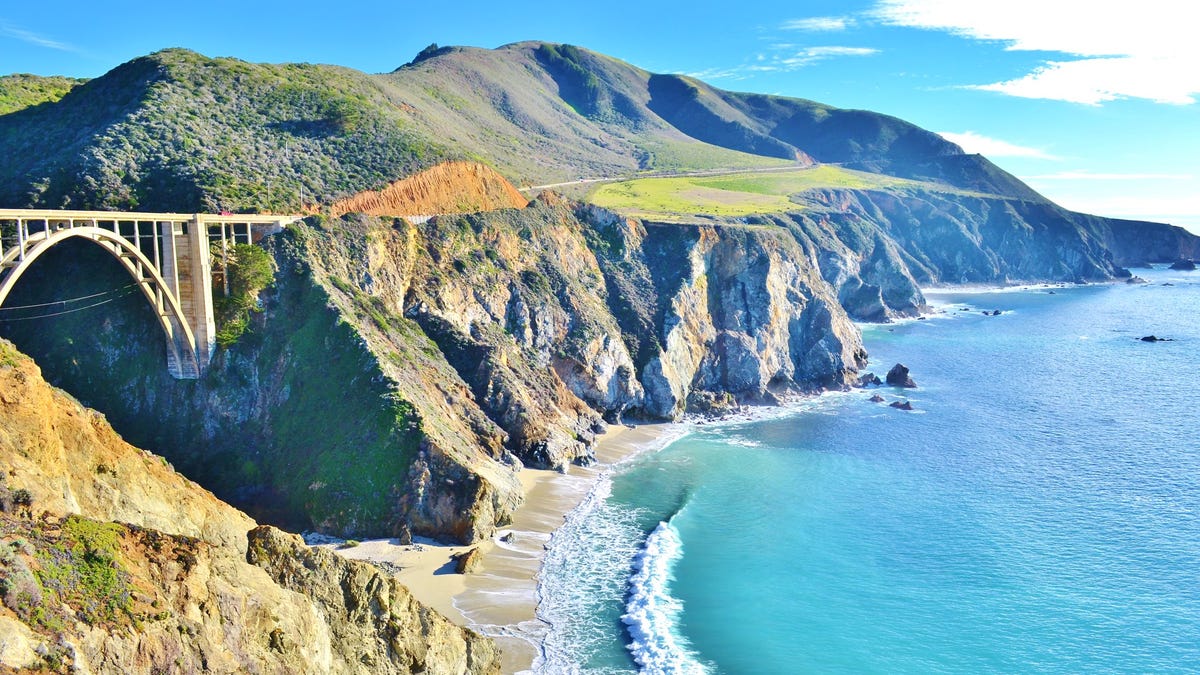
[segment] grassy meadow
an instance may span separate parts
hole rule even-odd
[[[829,165],[793,170],[766,171],[706,176],[692,176],[644,178],[601,185],[590,194],[589,200],[597,205],[631,215],[653,217],[680,215],[704,215],[718,217],[737,217],[759,214],[802,210],[804,206],[793,199],[808,190],[824,188],[862,189],[903,187],[922,185],[914,181],[849,170]]]

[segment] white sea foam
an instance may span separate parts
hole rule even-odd
[[[604,470],[579,505],[565,516],[563,525],[551,535],[537,580],[537,617],[544,627],[539,642],[539,653],[533,665],[533,672],[552,674],[581,672],[590,655],[603,652],[609,647],[608,638],[612,630],[601,610],[606,605],[623,607],[630,561],[638,554],[644,533],[638,523],[639,513],[615,507],[608,502],[612,487],[612,475],[642,455],[659,451],[692,431],[691,424],[682,423],[672,426],[652,441]],[[588,673],[625,672],[619,669],[589,668]]]
[[[621,618],[629,631],[632,641],[628,648],[644,674],[654,675],[707,673],[711,670],[700,662],[679,633],[679,617],[683,608],[682,603],[670,594],[670,584],[673,578],[673,568],[683,554],[682,541],[676,529],[668,522],[662,522],[647,539],[643,548],[634,559],[625,614]]]
[[[533,668],[538,673],[578,673],[589,654],[604,649],[604,637],[608,632],[599,611],[603,604],[622,597],[629,560],[636,554],[641,533],[636,521],[636,514],[614,508],[606,502],[612,487],[611,479],[604,475],[579,506],[567,515],[562,526],[552,536],[538,579],[538,602],[537,617],[548,626]]]

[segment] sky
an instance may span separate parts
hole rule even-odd
[[[264,0],[167,2],[41,0],[0,5],[0,72],[95,77],[130,59],[167,47],[186,47],[209,56],[232,56],[250,61],[328,63],[381,73],[403,65],[428,44],[492,47],[530,39],[570,43],[602,52],[655,72],[691,74],[726,89],[802,97],[841,107],[875,110],[908,120],[985,156],[1067,208],[1101,215],[1172,222],[1200,233],[1200,49],[1189,0],[866,0],[743,0],[733,3],[631,1],[533,3],[456,1],[321,2]]]

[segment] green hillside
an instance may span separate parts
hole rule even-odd
[[[28,74],[14,74],[0,77],[0,115],[4,115],[15,111],[45,103],[58,101],[73,88],[87,80],[54,76],[46,77]]]
[[[589,178],[634,176],[640,173],[763,168],[831,162],[866,171],[941,183],[992,194],[1039,200],[1037,194],[981,158],[965,155],[955,145],[899,119],[861,111],[845,111],[804,100],[726,92],[689,78],[653,74],[618,60],[568,45],[529,42],[491,50],[453,47],[432,49],[391,73],[371,75],[344,68],[305,64],[254,64],[172,48],[134,60],[66,92],[57,103],[27,107],[0,116],[0,148],[7,160],[0,168],[0,203],[16,206],[89,207],[121,209],[290,211],[323,204],[383,185],[450,158],[487,162],[520,186]]]
[[[189,51],[172,49],[134,60],[72,90],[55,105],[27,109],[0,117],[0,146],[8,160],[0,170],[0,201],[6,204],[180,211],[203,210],[297,210],[301,201],[322,200],[376,186],[454,155],[434,139],[413,131],[368,74],[332,66],[250,64],[234,59],[210,59]]]
[[[659,219],[673,215],[704,215],[722,217],[735,217],[803,210],[802,195],[811,189],[876,189],[910,187],[936,187],[931,184],[881,175],[849,170],[829,165],[783,171],[734,173],[714,176],[690,176],[645,178],[602,185],[587,197],[592,203],[629,215]]]

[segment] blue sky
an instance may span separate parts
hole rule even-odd
[[[655,71],[691,73],[723,88],[804,97],[843,107],[871,109],[907,119],[983,154],[1066,207],[1103,215],[1164,220],[1200,231],[1200,41],[1193,36],[1192,4],[1183,0],[1140,0],[1136,4],[1083,0],[876,0],[707,3],[612,0],[604,3],[521,4],[471,1],[307,2],[209,0],[205,2],[8,2],[0,11],[0,71],[94,77],[127,60],[166,47],[183,46],[211,56],[233,56],[252,61],[333,63],[372,72],[393,70],[429,43],[494,47],[519,40],[538,39],[582,45]]]

